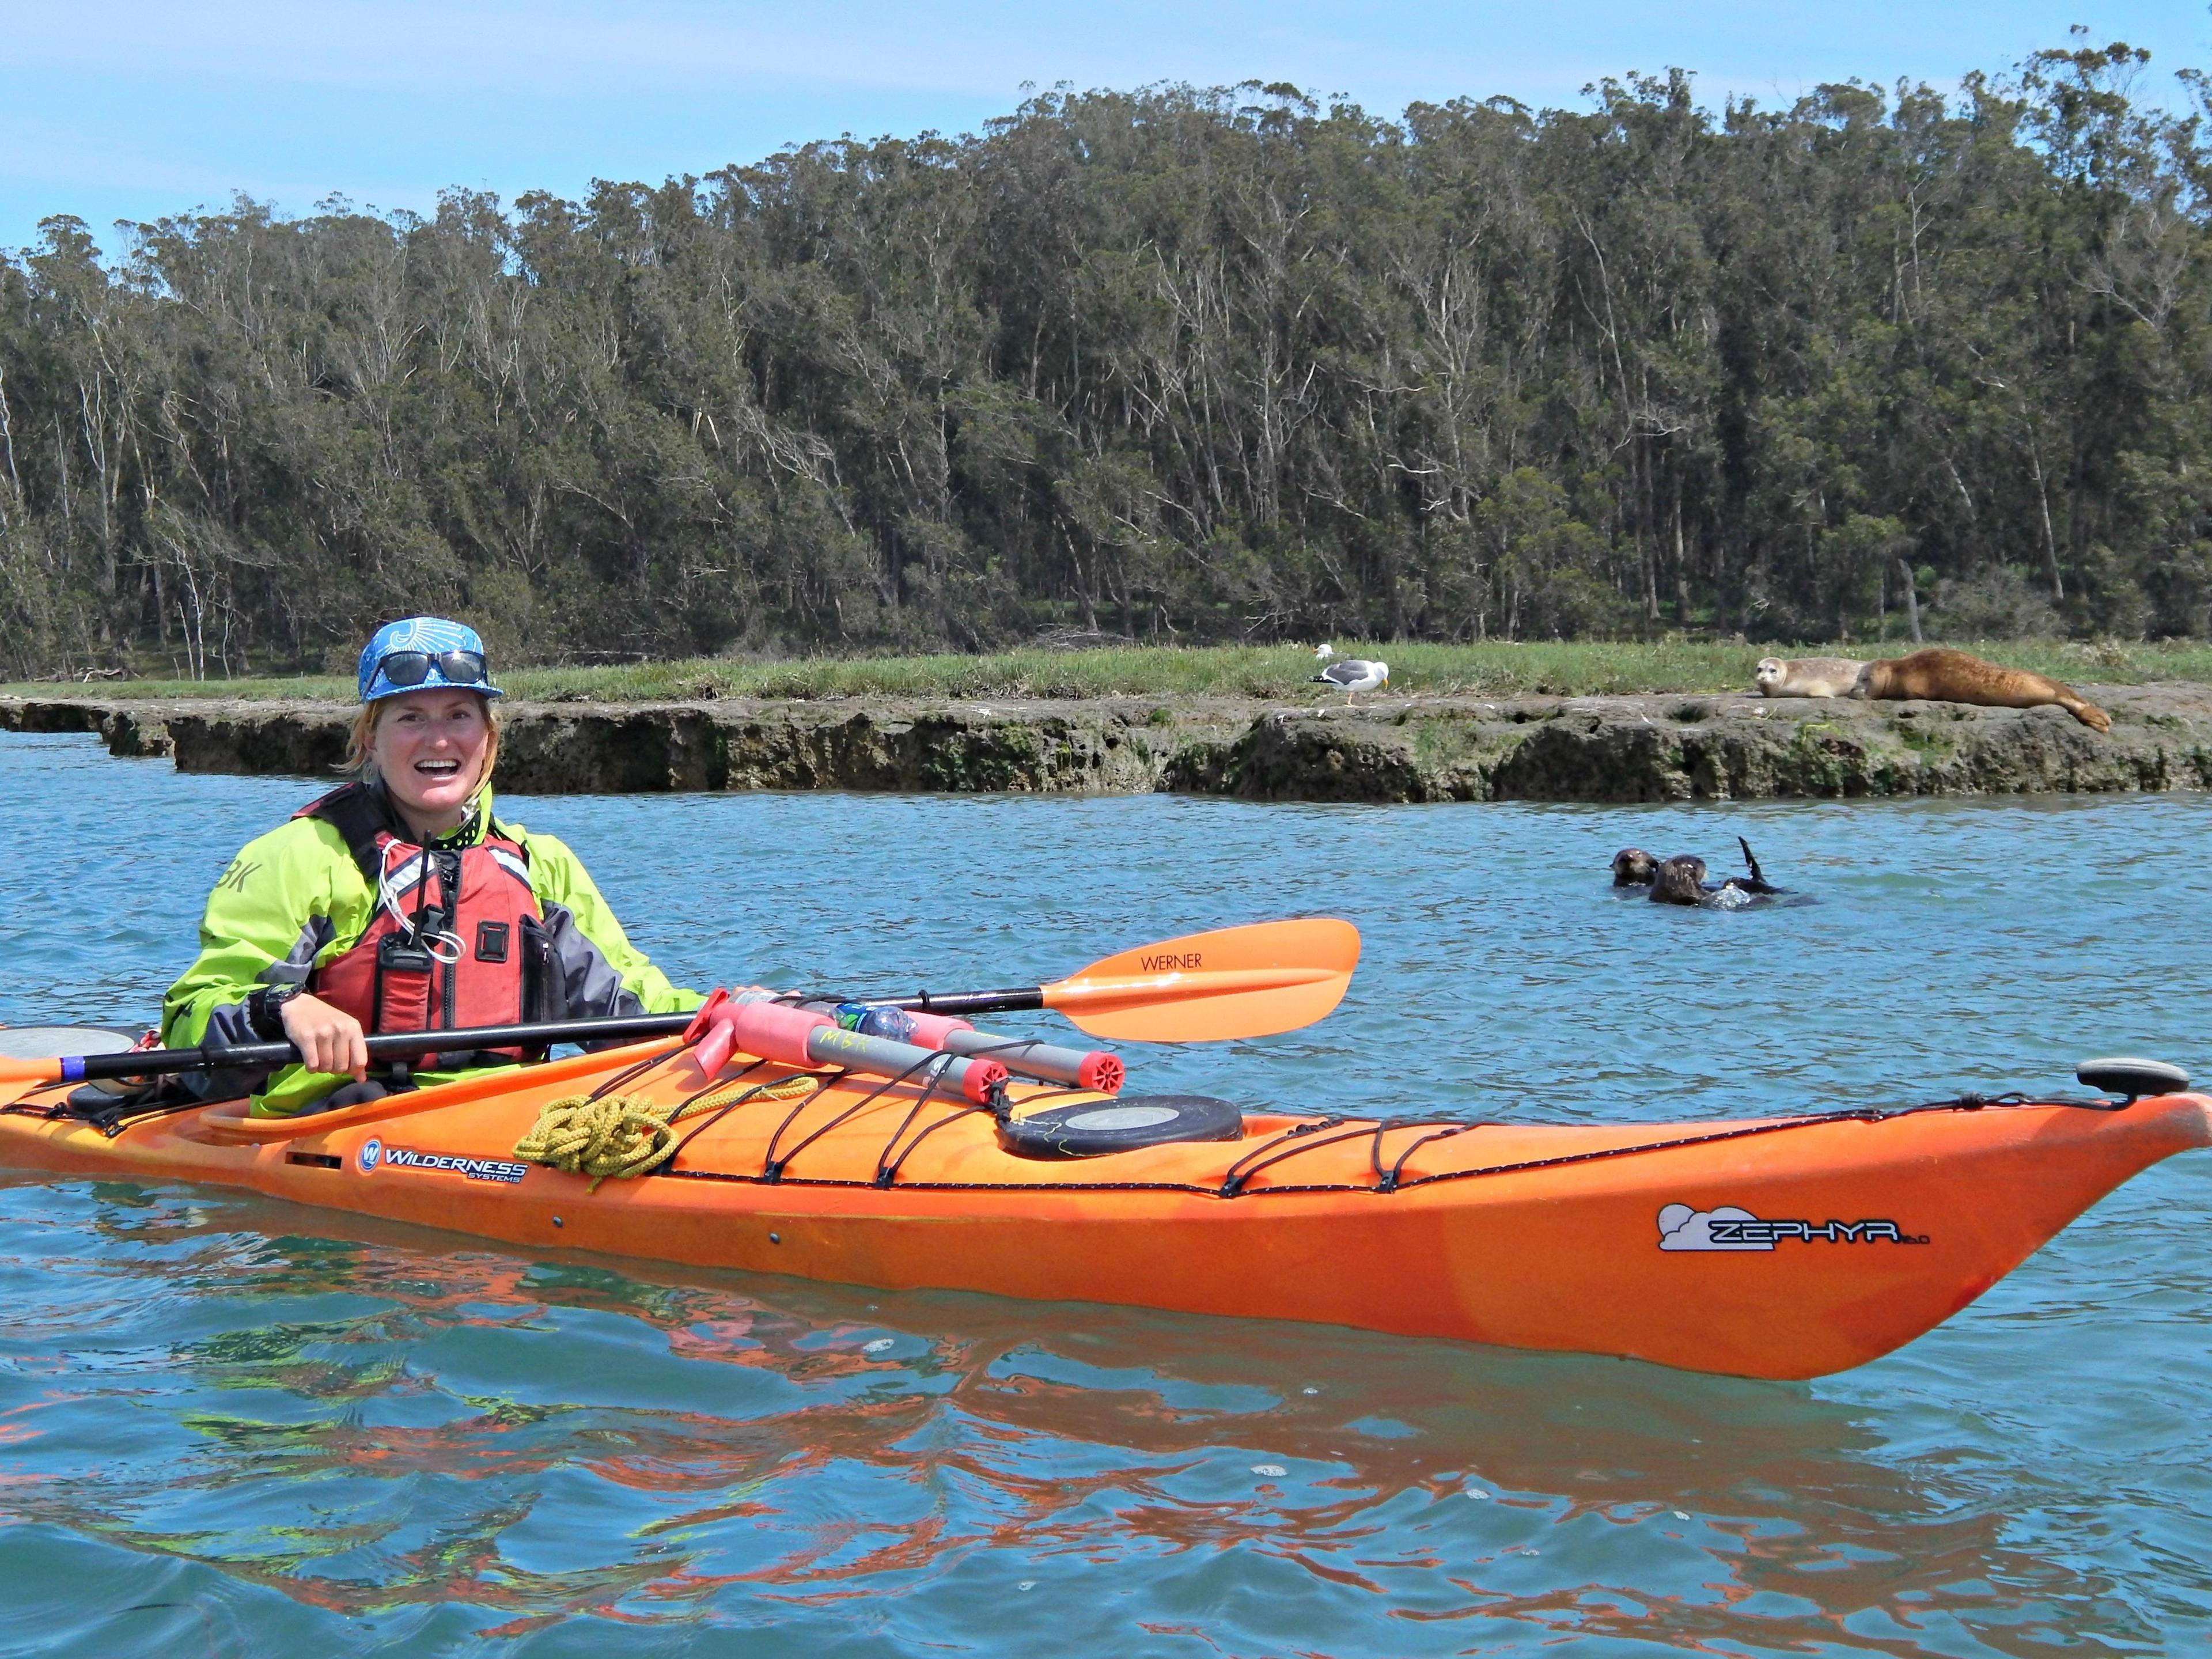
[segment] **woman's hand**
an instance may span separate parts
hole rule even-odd
[[[350,1073],[356,1081],[366,1080],[368,1061],[362,1025],[354,1017],[311,995],[302,994],[281,1004],[281,1019],[287,1037],[297,1047],[308,1070],[334,1075]]]

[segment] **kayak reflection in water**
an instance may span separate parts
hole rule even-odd
[[[423,1057],[424,1070],[370,1077],[364,1035],[690,1011],[704,998],[675,986],[632,945],[575,854],[559,840],[494,817],[489,782],[499,746],[495,698],[482,641],[471,629],[438,617],[411,617],[380,629],[360,655],[357,682],[361,702],[346,763],[356,776],[240,850],[210,892],[200,931],[200,955],[164,996],[162,1042],[173,1048],[290,1040],[305,1059],[270,1074],[202,1073],[186,1081],[204,1098],[250,1094],[256,1115],[281,1115],[351,1104],[483,1066],[520,1062],[520,1051],[440,1053]]]

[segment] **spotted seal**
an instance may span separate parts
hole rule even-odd
[[[1755,690],[1766,697],[1838,698],[1855,696],[1868,665],[1858,660],[1836,658],[1784,659],[1768,656],[1760,659],[1755,669]]]

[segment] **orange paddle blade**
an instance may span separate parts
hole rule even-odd
[[[0,1106],[11,1105],[38,1088],[61,1080],[61,1064],[58,1058],[50,1059],[0,1059]]]
[[[1095,963],[1076,975],[1042,988],[1042,1001],[1087,1033],[1112,1039],[1164,1042],[1217,1041],[1269,1035],[1304,1027],[1324,1017],[1342,1000],[1361,947],[1357,929],[1341,919],[1318,918],[1269,922],[1199,933],[1154,943]]]

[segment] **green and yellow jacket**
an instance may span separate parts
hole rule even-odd
[[[250,842],[233,859],[209,896],[199,933],[200,955],[168,989],[163,1002],[162,1042],[172,1048],[259,1042],[246,1005],[256,989],[307,982],[314,971],[348,952],[370,927],[377,896],[337,827],[324,817],[300,816]],[[497,830],[525,848],[530,884],[550,938],[568,1018],[583,1018],[686,1012],[704,1000],[696,992],[674,987],[629,941],[576,855],[561,840],[501,820]],[[185,1081],[208,1098],[251,1094],[253,1112],[265,1115],[298,1113],[347,1080],[294,1065],[269,1074],[201,1074]],[[492,823],[491,790],[480,793],[467,823],[435,846],[458,848],[479,844]],[[416,1073],[422,1084],[447,1080],[453,1073]]]

